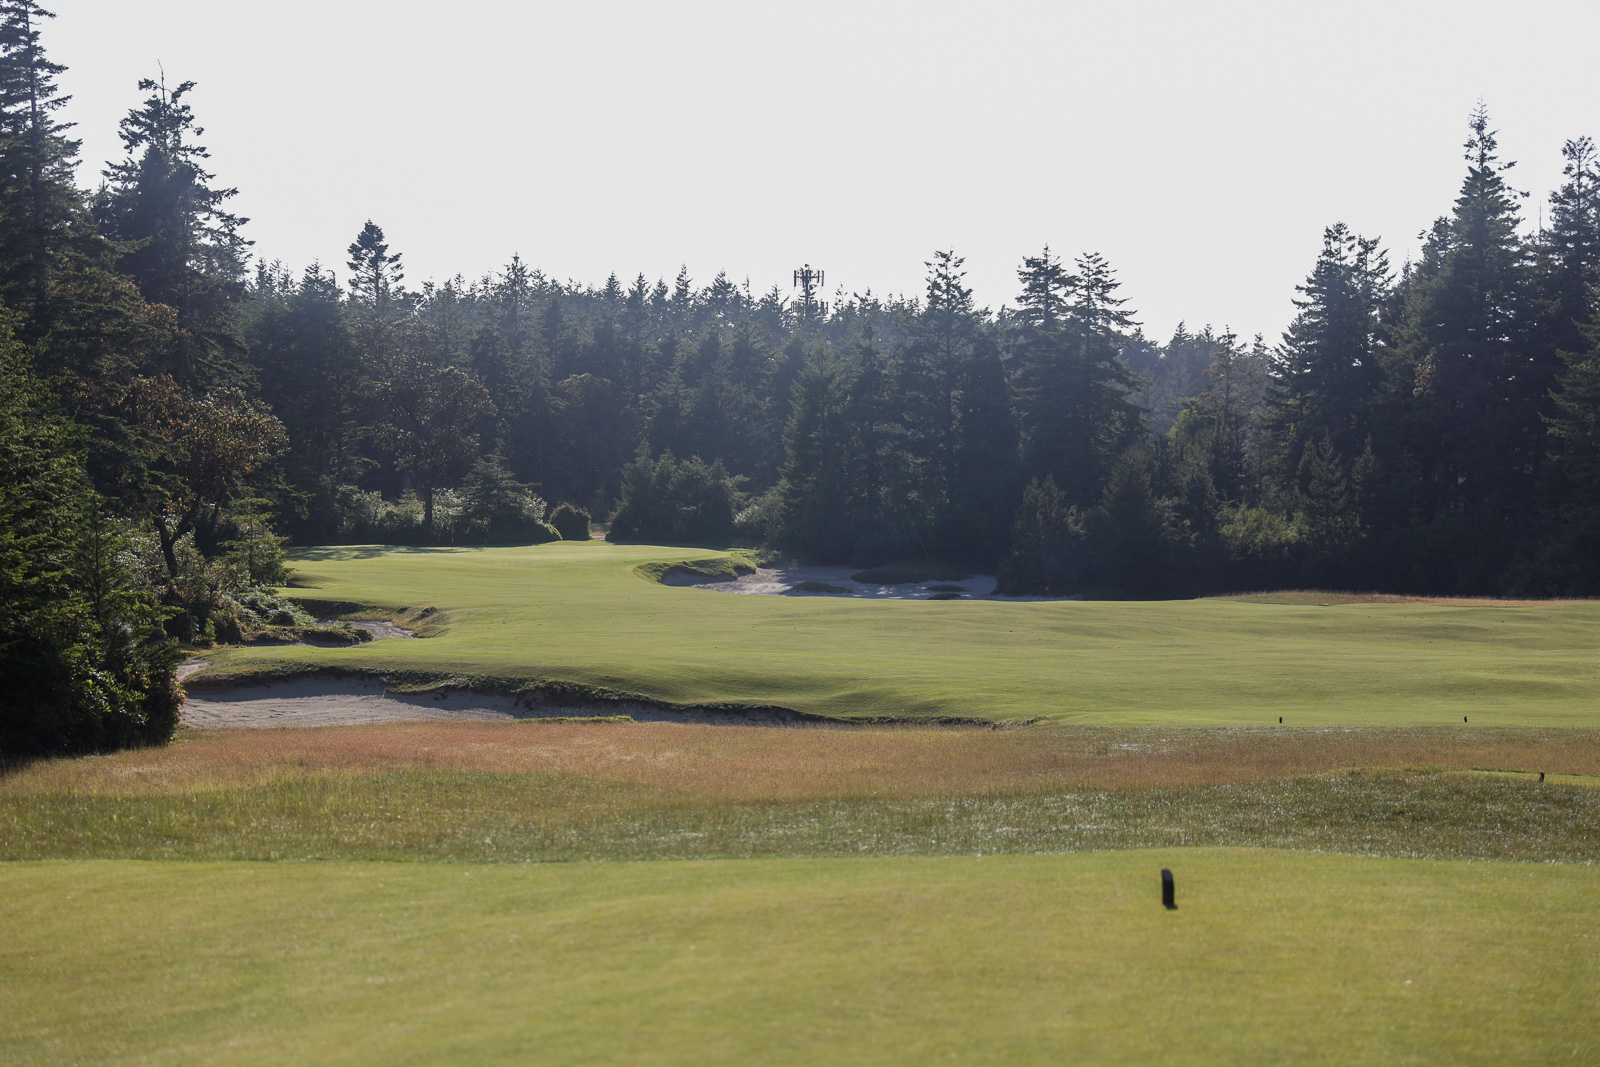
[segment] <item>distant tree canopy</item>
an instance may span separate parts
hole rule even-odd
[[[1563,177],[1538,232],[1528,231],[1486,110],[1470,114],[1462,185],[1415,253],[1397,270],[1378,242],[1333,223],[1297,292],[1294,321],[1277,341],[1182,325],[1165,342],[1144,336],[1108,261],[1091,251],[1065,261],[1048,247],[1020,259],[1015,297],[998,310],[977,307],[956,250],[935,250],[919,294],[796,299],[727,277],[560,282],[515,257],[487,274],[407,285],[403,256],[374,219],[352,219],[344,272],[257,259],[203,146],[191,82],[141,81],[120,129],[124,151],[92,194],[75,186],[78,145],[59,118],[65,69],[46,58],[40,33],[51,14],[29,0],[0,0],[0,608],[0,653],[9,679],[28,666],[28,714],[7,694],[0,756],[159,740],[173,728],[172,643],[237,639],[261,620],[295,615],[275,598],[284,542],[473,542],[587,537],[591,515],[616,539],[725,544],[740,538],[813,559],[867,565],[914,557],[997,571],[1006,592],[1148,596],[1301,584],[1423,593],[1592,594],[1600,590],[1600,159],[1587,136],[1562,145]]]

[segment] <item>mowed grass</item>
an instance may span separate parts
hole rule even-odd
[[[1600,879],[1595,867],[1395,860],[1243,850],[1167,850],[1084,855],[514,865],[326,863],[47,862],[0,866],[0,1063],[910,1063],[1593,1063],[1600,1054]],[[1156,876],[1163,865],[1177,874],[1179,910],[1162,910]]]
[[[213,671],[225,675],[340,668],[435,680],[466,678],[506,688],[537,681],[559,681],[632,693],[668,702],[773,705],[834,717],[936,718],[1130,725],[1262,725],[1283,717],[1287,726],[1469,725],[1600,726],[1600,602],[1448,602],[1358,598],[1309,603],[1303,598],[1227,598],[1172,602],[873,601],[831,597],[761,597],[665,586],[640,579],[635,566],[717,554],[677,548],[557,543],[527,548],[329,548],[297,552],[298,594],[393,611],[436,608],[422,641],[382,641],[348,648],[277,647],[228,650],[215,655]]]

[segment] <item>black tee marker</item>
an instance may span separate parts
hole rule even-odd
[[[1173,875],[1170,869],[1163,868],[1161,871],[1162,893],[1163,906],[1169,910],[1176,910],[1177,906],[1175,902],[1175,887]]]

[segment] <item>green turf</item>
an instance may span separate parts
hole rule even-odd
[[[1073,856],[527,865],[54,862],[0,866],[0,1063],[830,1063],[1593,1063],[1600,1054],[1600,874],[1592,867],[1392,860],[1238,850],[1175,850]],[[1160,908],[1157,875],[1163,865],[1177,873],[1179,910]]]
[[[224,671],[342,668],[485,678],[511,683],[547,679],[622,690],[668,701],[770,704],[835,716],[936,717],[1163,725],[1275,724],[1280,714],[1290,726],[1446,724],[1567,726],[1600,724],[1600,603],[1495,604],[1351,603],[1315,606],[1222,599],[1168,602],[1085,602],[881,601],[827,597],[760,597],[664,586],[641,579],[635,567],[709,555],[680,548],[555,543],[527,548],[328,548],[296,552],[300,595],[388,608],[438,608],[426,641],[382,641],[347,649],[279,647],[223,651],[215,659]]]

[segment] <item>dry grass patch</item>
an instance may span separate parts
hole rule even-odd
[[[287,781],[416,772],[558,775],[729,801],[795,801],[849,799],[1009,796],[1251,783],[1358,768],[1483,770],[1600,776],[1600,731],[1459,728],[1357,729],[1342,730],[1041,728],[1001,730],[946,728],[785,728],[637,723],[436,723],[428,722],[297,730],[193,731],[166,748],[32,764],[0,777],[0,795],[132,796],[174,794],[265,785]]]

